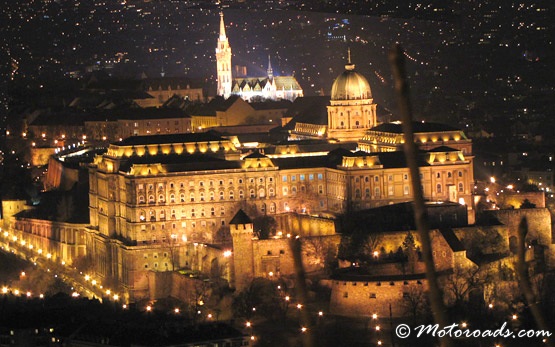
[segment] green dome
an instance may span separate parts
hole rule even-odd
[[[345,71],[336,78],[332,86],[331,95],[331,100],[347,100],[368,99],[372,98],[371,88],[366,78],[360,74],[354,71],[355,65],[350,63],[345,66]]]

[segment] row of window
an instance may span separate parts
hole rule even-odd
[[[306,174],[293,175],[287,176],[289,175],[283,175],[282,178],[282,182],[289,182],[287,181],[293,182],[297,181],[297,176],[299,180],[300,181],[304,181],[308,178],[309,181],[314,181],[315,177],[319,180],[323,180],[323,174],[321,173],[316,174],[318,175],[310,174],[306,175]]]
[[[188,187],[202,187],[209,186],[207,187],[224,186],[226,182],[222,179],[216,181],[214,180],[209,180],[205,185],[205,181],[201,181],[197,182],[193,181],[188,181]],[[251,184],[255,184],[256,181],[260,184],[265,183],[266,179],[265,177],[260,177],[258,178],[250,178],[246,180],[242,178],[237,179],[238,184],[243,184],[245,181]],[[141,191],[145,189],[145,187],[150,191],[154,191],[155,184],[145,184],[141,183],[137,185],[138,190]],[[165,190],[165,183],[158,183],[157,186],[158,190]],[[170,189],[176,189],[178,185],[173,182],[168,183]],[[185,188],[186,185],[184,181],[179,183],[179,188]],[[228,179],[228,185],[234,185],[234,179]],[[273,177],[268,177],[267,180],[269,183],[273,182]]]
[[[262,198],[266,197],[266,191],[263,187],[258,190],[258,198]],[[216,192],[210,191],[208,194],[208,201],[215,201]],[[257,192],[253,189],[249,189],[249,198],[257,198]],[[148,203],[151,204],[156,203],[155,195],[148,195]],[[207,201],[205,192],[199,192],[199,201]],[[189,193],[189,202],[196,202],[196,193]],[[159,194],[157,203],[165,203],[165,194]],[[138,198],[139,205],[146,203],[145,196],[141,194]],[[268,197],[275,197],[275,192],[274,188],[268,188]],[[182,192],[179,196],[179,202],[186,202],[186,194]],[[225,192],[220,190],[218,197],[220,201],[225,200]],[[170,194],[169,203],[176,203],[176,194]],[[229,191],[228,196],[228,200],[234,200],[235,196],[234,191]],[[239,190],[239,199],[243,199],[245,195],[243,190]]]

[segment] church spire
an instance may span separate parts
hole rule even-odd
[[[225,29],[224,18],[223,12],[220,12],[220,32],[219,36],[221,41],[227,40],[226,35]]]
[[[270,79],[273,78],[273,68],[272,70],[270,55],[268,55],[268,65],[267,74]]]
[[[217,95],[221,95],[227,98],[230,96],[233,82],[231,66],[232,62],[231,63],[232,54],[229,42],[226,36],[224,19],[223,16],[223,12],[220,12],[220,31],[216,48],[217,80],[218,84],[217,91]]]

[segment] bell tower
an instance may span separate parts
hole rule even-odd
[[[216,50],[217,72],[217,95],[220,95],[227,99],[231,95],[232,81],[231,58],[232,55],[231,50],[227,36],[226,36],[223,12],[220,12],[220,30]]]

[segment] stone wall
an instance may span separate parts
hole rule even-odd
[[[371,317],[374,313],[381,317],[389,317],[391,304],[391,312],[394,317],[407,316],[407,310],[405,302],[405,296],[416,296],[426,291],[428,287],[427,282],[423,275],[420,279],[403,280],[361,281],[351,281],[331,280],[332,291],[330,303],[330,312],[334,314],[346,316]]]
[[[307,236],[336,235],[336,223],[335,219],[314,216],[303,214],[288,213],[275,216],[278,224],[278,230],[282,230],[284,234],[288,233],[294,235]]]

